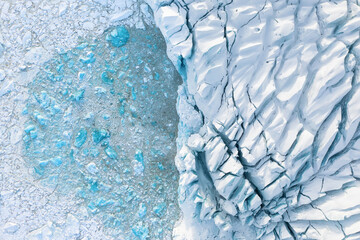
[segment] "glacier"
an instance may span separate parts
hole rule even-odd
[[[245,1],[225,0],[95,0],[86,2],[71,0],[50,1],[20,0],[16,2],[0,1],[0,20],[5,27],[0,32],[0,174],[0,239],[160,239],[195,240],[218,239],[325,239],[360,239],[360,104],[359,74],[360,48],[360,3],[356,0],[264,0]]]
[[[176,164],[180,173],[179,188],[179,201],[184,215],[174,232],[175,239],[360,239],[359,213],[360,209],[358,172],[360,150],[359,67],[359,48],[360,10],[358,1],[207,1],[175,0],[171,1],[147,1],[154,11],[155,21],[167,41],[169,56],[185,81],[178,91],[177,110],[180,118]]]

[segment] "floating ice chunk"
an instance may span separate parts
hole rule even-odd
[[[99,172],[99,171],[96,165],[94,165],[96,164],[92,162],[90,163],[86,166],[86,168],[88,172],[94,175]]]
[[[139,206],[139,209],[137,213],[140,219],[141,217],[141,219],[144,218],[146,216],[147,208],[145,204],[143,203],[142,202]]]
[[[46,126],[49,120],[49,119],[45,117],[41,114],[37,112],[34,113],[34,118],[37,120],[40,125]]]
[[[139,176],[137,175],[142,175],[144,171],[144,169],[145,169],[143,164],[137,161],[133,160],[132,162],[134,173],[134,175]]]
[[[83,72],[79,72],[78,75],[78,79],[81,81],[83,81],[85,77],[85,73]]]
[[[99,97],[103,95],[106,95],[106,89],[102,87],[95,87],[95,94]]]
[[[118,27],[110,32],[106,37],[106,40],[110,42],[114,47],[119,47],[124,46],[127,42],[129,38],[129,33],[125,27],[121,26]]]
[[[56,166],[56,167],[60,166],[63,162],[62,158],[58,156],[59,157],[52,158],[51,160],[52,164]]]
[[[105,152],[108,157],[112,159],[116,159],[118,156],[115,150],[110,146],[109,146],[105,148]]]
[[[166,203],[162,202],[164,203],[161,203],[153,208],[154,213],[158,216],[161,217],[164,213],[166,210]]]
[[[143,153],[142,151],[138,149],[137,151],[136,149],[135,160],[136,160],[141,163],[144,164],[144,160]]]
[[[149,231],[148,227],[143,225],[143,224],[144,223],[141,222],[137,223],[134,227],[133,225],[132,230],[133,234],[141,240],[145,240],[148,239]]]
[[[142,175],[145,168],[143,154],[144,153],[140,150],[136,150],[135,159],[137,161],[132,161],[134,172],[135,175]]]
[[[96,142],[96,144],[100,142],[104,139],[110,137],[110,133],[106,130],[102,129],[95,129],[92,133],[92,137],[95,144]]]
[[[104,71],[101,75],[101,78],[103,82],[104,83],[109,84],[113,83],[114,79],[110,78],[108,74],[109,73],[105,71],[105,73]]]
[[[74,146],[78,148],[80,148],[85,142],[87,138],[87,133],[86,129],[82,128],[81,128],[78,133],[75,139]]]
[[[84,98],[85,89],[81,89],[77,91],[69,97],[71,98],[71,99],[77,102]]]

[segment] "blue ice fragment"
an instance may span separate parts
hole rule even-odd
[[[127,197],[126,197],[125,201],[128,202],[132,201],[135,196],[136,196],[135,192],[133,188],[129,188],[127,193]]]
[[[144,71],[148,73],[152,71],[151,70],[148,66],[149,65],[145,65],[144,70]]]
[[[102,73],[101,76],[102,81],[107,84],[112,84],[114,80],[108,76],[108,71],[107,73],[106,71]]]
[[[163,167],[162,163],[158,162],[158,167],[160,170],[164,170],[164,165]]]
[[[86,192],[82,189],[78,190],[79,191],[75,194],[79,197],[85,199],[86,195]]]
[[[110,199],[111,200],[107,200],[103,198],[99,198],[95,203],[96,206],[99,207],[104,207],[114,204],[114,200]]]
[[[77,102],[84,98],[84,95],[85,89],[82,89],[77,91],[69,97],[71,98],[71,99]]]
[[[35,119],[37,120],[40,125],[46,126],[48,121],[48,119],[40,114],[41,113],[35,112],[34,115]]]
[[[98,173],[98,169],[95,164],[95,163],[92,162],[90,163],[86,166],[87,171],[90,173],[96,175],[94,174]]]
[[[24,115],[28,114],[28,109],[29,108],[25,107],[22,112],[23,116]]]
[[[87,120],[92,120],[94,117],[94,113],[93,112],[89,112],[89,114],[88,112],[84,119]]]
[[[68,64],[68,68],[72,69],[74,67],[75,63],[76,62],[72,59],[70,60],[69,60]]]
[[[30,141],[30,136],[29,135],[25,135],[23,138],[23,140],[26,144],[27,143]]]
[[[152,156],[157,158],[157,157],[161,156],[165,156],[165,155],[162,151],[157,149],[151,148],[151,152]]]
[[[100,153],[98,149],[94,147],[91,147],[90,150],[90,156],[95,157],[97,157]]]
[[[130,106],[130,110],[132,117],[136,118],[137,117],[136,108],[134,106]]]
[[[117,227],[121,226],[121,221],[117,219],[115,219],[113,223],[114,228],[115,227]]]
[[[142,175],[142,174],[144,171],[144,165],[141,163],[137,161],[132,161],[133,165],[134,173],[136,175]]]
[[[59,166],[63,163],[63,161],[61,157],[56,157],[52,159],[51,160],[51,161],[54,165],[58,167]]]
[[[87,138],[87,131],[83,128],[81,128],[78,133],[75,139],[74,145],[75,147],[80,148],[85,142]]]
[[[134,87],[133,86],[131,91],[132,95],[132,98],[135,102],[136,98],[136,91]]]
[[[88,45],[88,43],[83,43],[79,45],[76,47],[76,48],[80,50],[81,50],[85,49]]]
[[[89,64],[95,62],[96,58],[95,60],[94,53],[90,52],[88,52],[86,57],[84,57],[86,58],[82,57],[79,59],[81,63],[82,62],[84,64]]]
[[[94,202],[90,202],[88,205],[89,210],[94,214],[98,212],[99,210],[97,208],[95,203]]]
[[[155,80],[159,80],[160,76],[159,73],[155,72]]]
[[[139,207],[139,209],[137,213],[139,218],[141,218],[141,219],[145,217],[146,216],[147,208],[145,204],[143,203],[141,203]]]
[[[95,94],[99,97],[101,97],[101,95],[106,95],[106,89],[102,87],[95,87]]]
[[[124,79],[125,73],[126,72],[121,71],[120,70],[118,77],[118,78],[120,81],[123,77]]]
[[[117,158],[117,154],[115,150],[110,146],[109,146],[105,148],[105,152],[108,157],[112,159],[116,159]]]
[[[82,156],[88,156],[89,152],[89,150],[87,149],[83,149],[82,154]]]
[[[30,132],[31,131],[35,129],[35,126],[33,125],[28,125],[24,130],[25,132],[29,134]]]
[[[128,55],[127,54],[125,55],[120,57],[120,60],[123,61],[127,60],[128,59]]]
[[[47,166],[49,162],[48,160],[41,160],[43,161],[39,161],[39,167],[43,168]]]
[[[56,143],[56,147],[58,148],[62,148],[62,147],[66,146],[66,142],[62,140],[58,140]]]
[[[93,140],[96,144],[100,142],[104,139],[110,137],[110,133],[106,130],[102,129],[98,130],[100,129],[96,129],[92,132],[92,136]]]
[[[119,108],[119,112],[120,116],[124,115],[125,111],[125,106],[122,104]]]
[[[130,88],[131,87],[133,87],[133,83],[129,81],[126,81],[126,85]]]
[[[132,227],[132,231],[133,233],[137,238],[141,240],[145,240],[147,239],[149,234],[149,230],[148,227],[142,225],[142,223],[138,223],[138,224]]]
[[[32,130],[31,129],[30,134],[31,139],[33,139],[37,138],[38,134],[37,136],[37,131],[36,130]]]
[[[63,71],[64,64],[60,64],[58,65],[57,65],[56,69],[58,73],[62,73]]]
[[[79,72],[78,74],[78,78],[80,81],[84,80],[85,77],[85,73],[83,72]]]
[[[118,27],[110,32],[106,37],[106,40],[110,42],[114,47],[120,47],[124,46],[127,42],[129,38],[129,33],[125,27],[121,26]]]
[[[136,160],[144,165],[144,161],[143,152],[141,150],[137,149],[135,155],[135,160]]]
[[[164,213],[164,212],[166,209],[166,203],[160,203],[160,204],[154,207],[153,210],[156,215],[160,217],[162,217]]]
[[[104,114],[103,117],[104,120],[109,120],[110,119],[110,115],[106,114]]]
[[[109,144],[109,142],[106,138],[101,144],[102,147],[107,147]]]
[[[90,184],[90,190],[93,192],[97,192],[99,190],[98,186],[98,182],[96,181],[92,181]]]
[[[39,175],[43,175],[45,171],[43,168],[34,167],[34,172]]]

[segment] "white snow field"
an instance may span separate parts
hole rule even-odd
[[[356,0],[249,0],[149,0],[143,1],[107,0],[79,1],[50,0],[0,1],[0,239],[170,239],[185,240],[228,239],[293,239],[360,240],[360,2]]]

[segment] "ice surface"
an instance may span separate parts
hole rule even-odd
[[[355,167],[360,156],[360,111],[354,104],[360,100],[359,81],[359,51],[360,5],[355,1],[176,1],[148,1],[154,11],[155,21],[167,41],[169,56],[185,81],[179,91],[177,109],[180,117],[176,163],[180,173],[179,199],[185,216],[174,231],[174,236],[180,239],[356,239],[360,232],[357,209],[360,205],[359,185]]]
[[[33,170],[35,177],[45,186],[49,187],[58,194],[74,194],[80,206],[84,206],[90,215],[100,215],[109,235],[115,238],[128,239],[168,239],[172,234],[172,229],[179,216],[179,210],[177,206],[177,171],[172,160],[175,155],[175,143],[177,118],[175,108],[176,89],[179,82],[179,76],[165,53],[164,43],[158,30],[149,27],[146,31],[120,26],[109,29],[96,39],[85,39],[73,49],[61,52],[55,57],[46,63],[30,85],[29,90],[30,98],[24,112],[28,120],[25,124],[23,138],[27,163]],[[74,235],[79,235],[78,223],[70,224],[64,231],[68,239],[74,239]],[[57,230],[48,225],[53,237]],[[76,221],[75,216],[69,216],[70,221]],[[43,229],[38,234],[45,234]]]
[[[360,187],[359,183],[360,135],[359,45],[360,11],[358,1],[268,0],[242,1],[146,0],[152,10],[144,2],[131,0],[59,1],[0,1],[0,127],[0,239],[169,239],[176,220],[172,238],[177,239],[360,239]],[[179,88],[176,109],[180,119],[175,147],[176,127],[175,99],[178,76],[167,59],[160,35],[152,26],[151,13],[167,44],[167,53],[184,82]],[[133,28],[109,26],[120,22],[151,31],[142,32]],[[171,163],[177,147],[175,162],[179,175]],[[180,217],[177,200],[184,214]],[[175,190],[179,182],[178,195]]]

